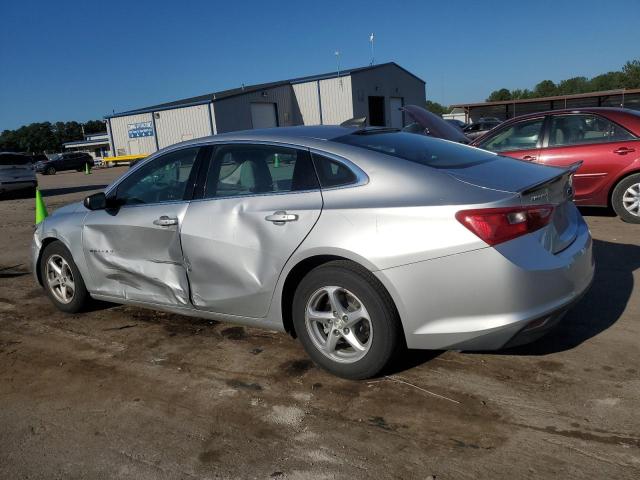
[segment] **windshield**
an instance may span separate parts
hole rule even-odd
[[[383,132],[379,133],[351,134],[336,138],[332,141],[356,146],[435,168],[465,168],[470,166],[488,162],[495,158],[495,154],[482,150],[470,147],[457,143],[431,138],[426,136],[403,132]]]

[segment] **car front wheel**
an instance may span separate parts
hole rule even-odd
[[[293,304],[293,318],[296,332],[305,349],[314,362],[326,370],[340,377],[351,379],[370,378],[383,370],[403,343],[400,321],[391,297],[373,274],[358,265],[348,261],[333,261],[316,268],[304,277],[296,291]]]
[[[57,172],[56,171],[55,167],[51,166],[46,169],[45,173],[49,175],[53,175]]]
[[[81,275],[68,249],[59,241],[55,241],[46,246],[42,254],[40,265],[41,271],[41,276],[46,293],[58,309],[70,313],[76,313],[82,310],[87,304],[90,298]]]
[[[626,222],[633,223],[640,223],[640,173],[629,176],[620,181],[613,191],[612,198],[612,206],[620,218]]]

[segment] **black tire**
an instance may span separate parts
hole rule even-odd
[[[56,174],[56,170],[55,167],[51,166],[50,166],[46,169],[45,173],[48,175],[54,175]]]
[[[80,273],[69,250],[59,241],[55,241],[46,246],[42,254],[39,267],[44,288],[47,294],[56,307],[60,310],[69,313],[76,313],[82,311],[89,303],[90,297]],[[71,300],[67,303],[60,301],[56,296],[48,282],[47,265],[49,259],[56,255],[63,258],[71,269],[74,285],[74,291]]]
[[[617,215],[624,221],[630,223],[640,223],[640,213],[636,216],[625,208],[623,199],[625,194],[630,187],[637,185],[640,189],[640,173],[636,173],[625,178],[617,184],[612,193],[612,206]]]
[[[318,366],[339,377],[356,380],[370,378],[381,372],[404,345],[400,319],[390,295],[374,275],[362,267],[350,261],[338,260],[332,261],[315,268],[304,277],[296,289],[293,302],[293,320],[296,333],[307,353]],[[369,315],[373,334],[369,349],[363,357],[351,363],[344,363],[331,359],[315,345],[307,328],[305,318],[306,305],[317,291],[328,286],[338,286],[353,293],[365,307]]]

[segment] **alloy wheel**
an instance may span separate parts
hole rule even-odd
[[[640,183],[636,183],[628,187],[624,193],[622,198],[622,202],[625,209],[631,214],[635,216],[640,216]]]
[[[56,299],[62,303],[67,304],[73,300],[75,292],[75,286],[72,269],[66,260],[60,255],[55,254],[48,258],[46,269],[46,279],[50,290]]]
[[[339,286],[326,286],[317,290],[310,296],[305,309],[305,322],[307,330],[315,347],[331,360],[342,363],[354,363],[363,358],[368,352],[371,346],[373,338],[373,326],[368,312],[361,300],[351,292]]]

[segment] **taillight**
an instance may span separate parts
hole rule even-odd
[[[456,219],[477,236],[490,245],[495,245],[535,231],[547,225],[551,220],[554,207],[550,205],[537,205],[535,206],[477,209],[460,211],[456,213]]]

